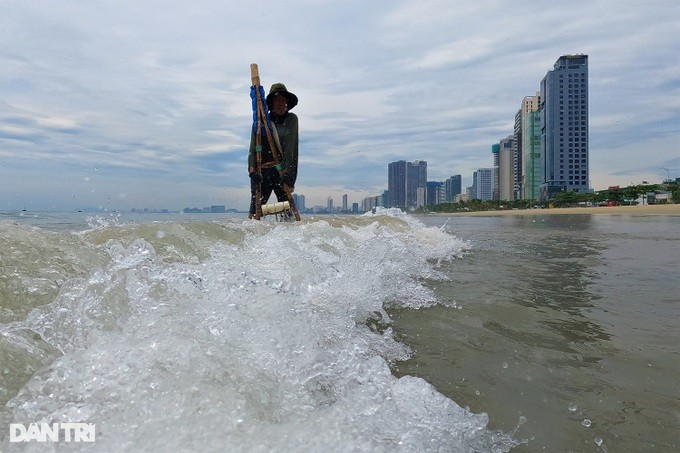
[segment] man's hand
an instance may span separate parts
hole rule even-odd
[[[255,171],[253,171],[249,173],[249,176],[251,180],[251,183],[258,183],[262,181],[262,176],[258,173]]]

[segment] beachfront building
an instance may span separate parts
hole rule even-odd
[[[439,181],[427,181],[426,200],[426,206],[433,206],[444,202],[444,183]]]
[[[462,193],[462,175],[455,175],[445,180],[444,185],[444,202],[453,202],[456,196]]]
[[[518,200],[522,198],[521,194],[522,192],[521,186],[522,172],[521,149],[522,138],[521,121],[521,109],[516,113],[513,133],[514,131],[513,156],[513,181],[514,179],[513,190],[514,200]]]
[[[379,195],[380,196],[366,197],[362,201],[362,211],[366,212],[371,211],[377,207],[383,206],[383,196]]]
[[[305,200],[305,195],[299,194],[293,194],[293,200],[299,212],[304,212],[306,211]]]
[[[390,198],[390,207],[397,207],[403,209],[407,209],[416,208],[424,206],[426,202],[427,180],[427,161],[421,161],[408,162],[404,161],[399,161],[388,164],[388,190]]]
[[[494,176],[497,180],[497,200],[505,200],[507,201],[514,200],[515,176],[515,144],[514,136],[511,135],[501,140],[499,144],[492,145],[497,151],[497,160],[495,157],[493,162],[498,162],[496,173]]]
[[[520,194],[521,199],[539,199],[539,187],[544,181],[544,161],[541,149],[541,125],[539,107],[540,109],[540,91],[533,96],[528,96],[523,99],[519,113],[520,117],[521,135],[521,142],[519,146],[522,165],[520,185],[521,189]]]
[[[406,183],[407,181],[406,176],[407,162],[402,160],[401,161],[393,162],[388,164],[388,189],[390,201],[389,202],[390,207],[396,207],[404,209],[406,208]]]
[[[541,199],[551,198],[558,191],[589,192],[589,157],[588,82],[588,56],[582,54],[561,56],[554,65],[554,69],[548,72],[540,84],[540,150],[543,160],[543,181],[539,189]]]
[[[493,194],[493,176],[494,172],[492,168],[481,168],[473,173],[473,182],[471,199],[488,200],[492,200]]]
[[[499,164],[500,144],[493,144],[492,147],[493,164],[492,171],[493,169],[492,180],[492,200],[499,200]]]
[[[407,208],[418,208],[424,206],[426,201],[427,175],[427,162],[416,160],[416,161],[407,163]]]

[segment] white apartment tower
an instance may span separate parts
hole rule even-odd
[[[493,194],[494,168],[481,168],[476,171],[473,174],[472,198],[483,200],[493,200]]]
[[[498,169],[497,173],[498,185],[498,200],[502,200],[509,201],[514,200],[515,194],[515,167],[514,158],[516,146],[515,145],[515,137],[511,135],[500,141],[499,145],[494,145],[498,150]]]

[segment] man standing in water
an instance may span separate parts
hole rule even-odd
[[[261,181],[261,204],[266,204],[273,190],[276,195],[278,201],[288,201],[283,185],[287,184],[293,192],[297,175],[298,159],[298,117],[289,111],[299,103],[296,95],[288,91],[283,83],[275,83],[271,87],[266,99],[269,116],[274,126],[273,131],[274,138],[280,150],[280,155],[283,173],[280,175],[266,136],[262,130],[261,134],[262,152],[261,174],[257,172],[256,147],[256,136],[254,131],[251,136],[248,160],[248,172],[251,182],[251,200],[249,214],[249,218],[253,218],[256,210],[256,187]]]

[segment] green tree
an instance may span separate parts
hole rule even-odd
[[[680,184],[676,183],[670,183],[672,184],[668,184],[667,190],[671,193],[671,198],[672,198],[671,202],[676,204],[680,202]]]

